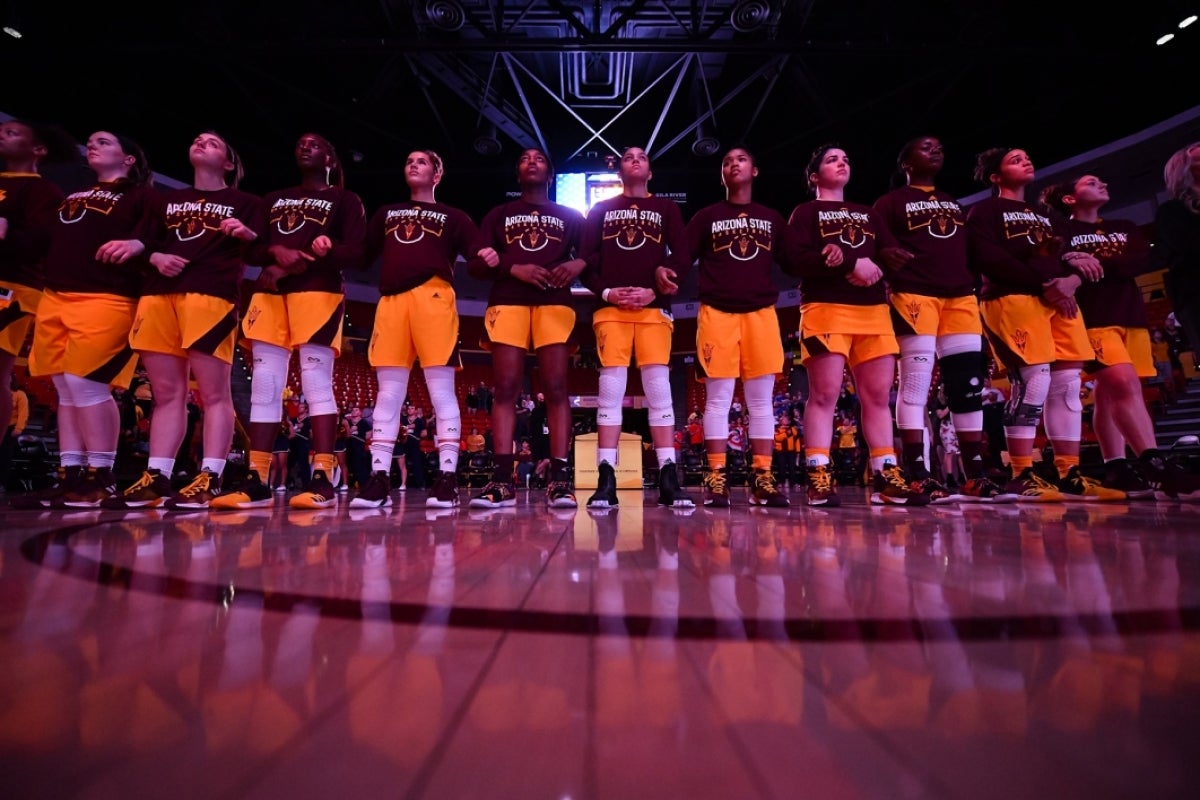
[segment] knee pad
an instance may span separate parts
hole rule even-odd
[[[461,437],[461,414],[454,385],[455,368],[442,366],[424,369],[424,374],[431,403],[436,415],[436,431],[440,442],[446,442],[452,440],[457,442]]]
[[[774,386],[774,376],[768,375],[743,381],[747,409],[749,416],[748,437],[753,440],[773,440],[775,425],[772,402],[772,390]]]
[[[99,405],[111,401],[115,402],[108,384],[68,373],[63,376],[68,387],[72,401],[72,405],[83,408]]]
[[[277,346],[259,342],[255,342],[252,346],[253,363],[251,381],[251,422],[279,422],[282,418],[282,407],[283,391],[286,384],[291,351]]]
[[[736,379],[730,378],[706,378],[704,385],[706,396],[704,415],[704,421],[706,425],[710,418],[720,417],[727,420],[730,411],[736,383]]]
[[[980,351],[957,353],[941,357],[939,361],[942,381],[945,391],[948,408],[952,414],[964,414],[982,410],[983,368],[983,359]]]
[[[670,386],[669,367],[661,364],[644,366],[640,368],[643,386],[649,406],[649,426],[654,427],[674,427],[675,418]]]
[[[1043,410],[1050,386],[1051,377],[1048,363],[1021,368],[1019,380],[1012,382],[1012,393],[1006,405],[1003,422],[1006,427],[1036,427],[1041,420]]]
[[[1050,373],[1050,385],[1046,402],[1043,420],[1047,436],[1052,440],[1069,441],[1080,441],[1082,432],[1082,401],[1080,397],[1081,379],[1077,370],[1061,370]]]
[[[901,352],[898,360],[899,388],[896,404],[896,425],[903,430],[924,430],[927,425],[927,412],[932,377],[936,356],[933,337],[925,335],[900,337]]]
[[[304,344],[299,347],[299,356],[301,383],[311,416],[338,414],[338,409],[333,389],[333,376],[334,352],[332,348],[320,345]]]
[[[598,390],[597,426],[620,426],[622,421],[622,406],[627,384],[627,367],[602,367],[599,374]]]

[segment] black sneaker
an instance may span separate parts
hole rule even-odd
[[[220,476],[207,470],[202,469],[191,482],[164,502],[164,506],[170,510],[208,510],[211,501],[221,494]]]
[[[658,505],[685,508],[694,508],[695,504],[693,500],[680,485],[677,468],[673,461],[668,461],[659,468],[659,480],[658,484],[659,492]]]
[[[1036,472],[1033,468],[1029,467],[1024,469],[1009,481],[1004,488],[1005,494],[1017,496],[1017,502],[1064,502],[1066,498],[1055,483],[1051,483]]]
[[[719,469],[710,469],[705,472],[702,481],[705,496],[703,502],[706,507],[715,508],[728,508],[730,504],[730,494],[727,482],[727,473],[724,467]]]
[[[1152,459],[1146,459],[1143,464],[1143,470],[1147,480],[1154,490],[1155,499],[1161,501],[1195,502],[1200,501],[1200,475],[1193,473],[1175,458],[1157,456]]]
[[[578,504],[569,482],[560,480],[558,481],[551,481],[546,490],[546,503],[549,508],[572,509],[577,508]]]
[[[274,493],[271,489],[263,484],[257,472],[252,470],[245,478],[217,497],[211,500],[209,506],[210,510],[226,511],[231,510],[244,510],[254,508],[269,508],[275,503]]]
[[[54,507],[64,494],[71,490],[74,486],[84,480],[86,476],[85,469],[78,465],[60,467],[58,471],[58,479],[54,485],[41,489],[20,494],[12,494],[9,499],[9,507],[18,510],[40,510]]]
[[[1072,466],[1066,475],[1058,480],[1057,487],[1067,501],[1100,502],[1118,502],[1125,501],[1127,497],[1124,492],[1103,485],[1100,481],[1087,477],[1080,471],[1078,466]]]
[[[823,464],[807,468],[807,484],[806,495],[807,505],[813,506],[836,507],[840,505],[840,499],[836,491],[836,482],[830,465]]]
[[[475,508],[497,508],[515,506],[518,502],[512,489],[508,484],[490,480],[481,490],[479,494],[469,500],[469,506]]]
[[[391,490],[389,474],[382,470],[373,472],[367,483],[350,502],[350,508],[381,508],[391,504],[390,494]]]
[[[874,473],[873,480],[873,489],[870,500],[873,505],[891,505],[922,506],[927,505],[932,501],[930,497],[915,490],[912,484],[897,464],[886,464],[883,469]]]
[[[455,472],[442,471],[435,481],[432,489],[426,501],[426,506],[436,508],[453,508],[459,506],[459,499],[457,481],[457,476]]]
[[[62,506],[68,508],[99,508],[103,500],[116,496],[115,478],[110,468],[101,468],[89,472],[88,476],[60,495],[57,501],[52,501],[52,507]]]
[[[968,478],[951,496],[954,501],[968,503],[997,503],[1016,502],[1017,494],[1008,494],[998,485],[987,477]]]
[[[337,503],[337,490],[327,476],[324,470],[315,469],[305,489],[289,499],[289,508],[303,510],[316,510],[335,507]]]
[[[910,485],[911,491],[928,496],[930,504],[945,504],[954,502],[954,493],[946,486],[931,476],[923,478],[913,479]]]
[[[587,502],[587,507],[599,509],[617,507],[618,501],[615,473],[614,467],[606,462],[602,462],[598,468],[598,474],[597,489]]]
[[[787,508],[790,504],[787,497],[778,490],[775,477],[771,470],[761,469],[755,469],[749,496],[749,504],[775,508]]]
[[[124,510],[140,508],[157,508],[163,506],[173,495],[169,478],[157,470],[146,470],[137,481],[115,496],[102,501],[100,508],[115,510]]]
[[[1135,467],[1128,459],[1119,458],[1105,463],[1105,475],[1102,482],[1104,486],[1124,492],[1130,500],[1154,499],[1154,489],[1140,470]]]

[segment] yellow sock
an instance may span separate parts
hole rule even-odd
[[[249,465],[250,469],[258,474],[262,483],[266,485],[268,481],[272,454],[268,452],[262,451],[251,450],[249,454]]]
[[[337,465],[337,459],[333,454],[327,453],[321,453],[313,456],[313,469],[325,471],[326,477],[332,479],[334,471]]]
[[[724,469],[726,465],[726,455],[723,453],[716,454],[710,453],[707,456],[707,461],[710,468],[714,470]]]
[[[770,471],[772,464],[772,456],[768,455],[762,455],[754,454],[752,457],[752,468],[755,470],[761,470]]]
[[[1060,477],[1065,477],[1072,467],[1078,466],[1080,462],[1080,456],[1055,456],[1054,463],[1056,469]]]
[[[1032,468],[1033,464],[1032,455],[1022,456],[1014,456],[1011,456],[1011,465],[1013,474],[1018,475],[1025,470]]]

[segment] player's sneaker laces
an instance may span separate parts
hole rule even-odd
[[[840,499],[836,492],[834,478],[829,466],[824,464],[808,468],[807,473],[808,484],[807,489],[807,505],[814,506],[836,507],[840,505]]]
[[[203,468],[189,483],[164,503],[165,507],[172,510],[195,510],[208,509],[211,501],[221,493],[220,476]]]
[[[577,508],[578,504],[569,482],[568,481],[551,481],[546,490],[546,503],[549,508]]]
[[[894,464],[886,464],[883,469],[874,473],[873,480],[873,490],[870,499],[872,504],[881,505],[896,505],[919,506],[928,505],[931,500],[930,496],[914,490],[912,483],[907,477],[899,466]]]
[[[702,480],[705,496],[703,502],[706,507],[717,508],[726,508],[730,506],[730,494],[727,483],[727,470],[723,467],[716,469],[710,469],[705,472]]]
[[[775,508],[787,508],[790,504],[788,500],[778,489],[775,477],[771,470],[761,469],[756,469],[753,476],[753,480],[748,500],[750,504]]]

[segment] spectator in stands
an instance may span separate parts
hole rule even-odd
[[[426,420],[422,415],[422,410],[416,406],[410,406],[407,419],[401,419],[401,428],[404,432],[404,451],[407,470],[407,476],[401,480],[408,489],[424,489],[426,484],[425,480],[426,474],[424,455],[426,442],[433,443],[428,433]]]
[[[349,431],[346,447],[346,456],[348,471],[348,477],[347,482],[352,484],[356,490],[361,490],[370,478],[371,468],[369,453],[367,448],[371,427],[370,420],[364,417],[364,412],[358,407],[352,407],[346,417]]]
[[[203,452],[197,452],[196,431],[202,427],[204,412],[197,399],[195,391],[189,390],[186,397],[186,413],[183,437],[175,458],[175,468],[177,476],[193,476],[196,471],[199,459],[203,457]]]
[[[1169,342],[1163,329],[1159,327],[1150,329],[1151,350],[1156,373],[1151,382],[1160,386],[1165,401],[1170,402],[1173,396],[1174,382],[1172,359]]]
[[[298,407],[296,416],[288,420],[290,430],[288,464],[288,485],[302,489],[310,483],[310,454],[312,450],[313,429],[308,403],[301,402]]]
[[[485,439],[483,435],[477,427],[472,427],[464,442],[466,452],[471,453],[482,453],[485,449]]]
[[[800,435],[798,427],[793,423],[790,414],[784,413],[779,418],[774,435],[774,464],[773,468],[780,484],[793,487],[798,484],[797,459],[800,449]]]
[[[274,492],[286,492],[288,488],[292,432],[292,421],[294,417],[286,413],[287,402],[282,403],[283,414],[279,423],[276,427],[276,435],[272,445],[270,467],[266,483],[269,489]]]

